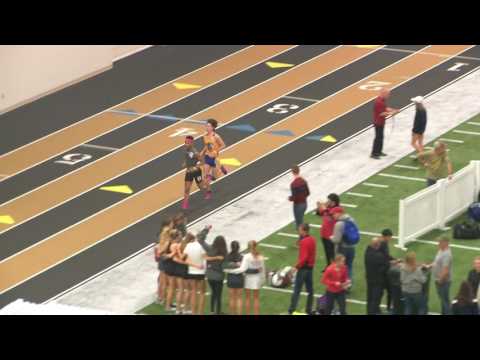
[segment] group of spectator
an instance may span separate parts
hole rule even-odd
[[[387,296],[387,312],[391,314],[427,314],[430,280],[432,276],[441,305],[441,314],[478,314],[480,271],[480,256],[474,260],[474,269],[468,274],[468,280],[462,282],[458,294],[453,302],[450,302],[450,292],[453,258],[449,246],[449,239],[445,237],[438,238],[438,251],[432,263],[417,265],[415,252],[408,252],[403,260],[390,256],[389,243],[394,235],[390,229],[384,229],[380,236],[372,239],[364,254],[365,277],[367,288],[367,315],[381,314],[381,301],[385,292]],[[320,234],[326,261],[321,281],[326,287],[326,313],[331,315],[334,302],[338,302],[339,314],[346,314],[346,296],[353,285],[353,263],[355,256],[355,246],[345,241],[347,223],[356,223],[353,218],[343,211],[338,194],[328,194],[326,203],[318,202],[316,214],[323,218]],[[307,182],[299,174],[299,166],[293,166],[292,171],[294,179],[291,185],[291,195],[289,199],[294,203],[294,218],[299,230],[299,259],[294,269],[297,274],[290,306],[289,313],[295,313],[300,292],[305,284],[307,295],[306,314],[313,314],[313,269],[315,264],[316,242],[309,232],[309,225],[303,222],[309,190]],[[438,148],[445,152],[441,144],[436,144]]]
[[[223,236],[216,236],[211,245],[205,241],[212,226],[206,227],[196,235],[186,231],[186,217],[180,214],[162,224],[155,249],[155,259],[158,264],[159,275],[158,280],[157,303],[164,305],[166,311],[173,311],[177,314],[205,314],[206,281],[210,289],[210,314],[222,315],[222,296],[225,279],[228,290],[229,315],[241,315],[243,311],[243,291],[245,295],[245,312],[248,316],[251,312],[253,302],[253,314],[259,315],[260,311],[259,291],[265,280],[265,269],[264,258],[257,249],[257,242],[253,240],[248,243],[248,253],[243,256],[240,252],[240,244],[236,241],[230,242],[230,252],[227,248],[227,242]],[[172,302],[175,293],[176,304]]]

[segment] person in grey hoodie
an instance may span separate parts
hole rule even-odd
[[[206,257],[205,258],[207,262],[206,275],[211,291],[211,314],[221,315],[221,307],[223,284],[225,276],[223,269],[223,264],[227,255],[227,247],[225,238],[222,236],[217,236],[211,245],[207,244],[205,240],[208,233],[211,228],[209,224],[197,237],[198,243],[202,246],[206,253]]]
[[[345,262],[347,266],[349,279],[353,284],[353,263],[355,255],[355,245],[347,245],[343,240],[345,224],[345,221],[348,220],[355,222],[353,218],[349,215],[344,212],[343,208],[337,207],[330,211],[335,221],[334,229],[332,235],[331,240],[335,247],[335,254],[341,254],[345,256]]]
[[[427,278],[421,267],[417,265],[415,252],[407,252],[404,265],[401,268],[400,278],[402,291],[405,303],[405,315],[426,315],[426,304],[425,297],[423,293],[423,286],[426,282]]]

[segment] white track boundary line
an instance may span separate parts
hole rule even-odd
[[[355,192],[346,192],[345,194],[347,195],[359,197],[367,198],[371,198],[374,196],[370,194],[357,193]]]
[[[382,188],[389,188],[389,186],[387,185],[372,183],[366,182],[364,182],[359,185],[362,185],[371,187]]]
[[[462,140],[453,139],[445,138],[440,138],[439,140],[444,142],[448,142],[455,143],[463,144],[465,142]]]
[[[207,85],[195,90],[189,94],[186,94],[182,97],[161,106],[147,113],[149,115],[161,109],[171,105],[210,87],[218,84],[254,67],[267,61],[269,59],[258,62],[246,68],[236,72],[211,84]],[[121,103],[80,121],[58,130],[34,141],[17,148],[7,153],[0,156],[0,158],[8,154],[9,153],[53,135],[79,123],[80,123],[105,112],[109,112],[116,107],[121,105],[126,102]],[[33,167],[56,157],[62,153],[67,152],[81,145],[82,144],[78,144],[61,152],[35,163],[9,176],[12,177]],[[127,122],[102,133],[97,134],[93,137],[86,140],[85,144],[104,135],[112,132],[133,122],[142,118],[142,115],[131,119]],[[212,65],[219,61],[223,60],[240,52],[239,51],[224,58],[218,60],[194,71],[169,82],[161,85],[159,87],[172,85],[176,81],[198,70],[200,70],[207,66]],[[298,44],[275,55],[274,57],[278,56],[298,46]],[[158,131],[159,132],[165,131],[177,124],[174,123]],[[191,116],[193,116],[223,102],[228,98],[209,107]],[[149,92],[157,89],[158,87],[143,93],[136,97],[144,95]],[[294,67],[277,75],[283,74],[290,70],[296,68]],[[243,51],[253,46],[253,45],[241,50]],[[130,101],[137,97],[127,100]],[[239,93],[231,97],[239,95]],[[256,84],[258,85],[263,84],[262,83]]]
[[[117,267],[125,262],[154,247],[155,243],[152,243],[132,254],[104,269],[47,300],[44,303],[50,302],[83,285],[101,275]],[[290,174],[291,170],[286,170],[286,171],[272,178],[229,201],[215,209],[201,216],[187,225],[190,227],[200,222],[215,213],[243,198],[253,193],[259,189],[277,180],[286,175]],[[336,143],[324,150],[300,163],[299,166],[302,166],[319,157],[329,151],[339,146],[372,128],[374,125],[369,125],[363,129]],[[424,98],[427,98],[433,95],[454,83],[464,78],[479,69],[480,65],[471,70],[450,81],[438,88],[425,95]],[[124,230],[163,210],[165,208],[172,204],[169,204],[153,213],[149,214],[113,234],[108,235],[111,237]],[[399,110],[403,111],[413,106],[413,104],[409,103]],[[89,248],[94,246],[108,238],[104,238],[80,252],[87,250]],[[22,282],[24,282],[48,270],[46,269]],[[76,255],[75,254],[57,263],[61,263]],[[393,236],[393,238],[399,238],[394,236]],[[58,265],[56,264],[51,267]],[[13,287],[20,285],[18,284]]]
[[[277,249],[286,250],[287,248],[286,246],[282,246],[278,245],[269,244],[261,242],[259,242],[259,246],[273,248]]]
[[[469,121],[471,122],[467,122],[467,124],[471,125],[480,126],[480,122],[475,122]]]
[[[121,149],[112,147],[97,145],[85,143],[86,144],[79,145],[85,147],[98,149],[110,151],[117,151]]]
[[[300,100],[310,102],[315,102],[315,103],[320,101],[320,99],[314,99],[301,97],[289,96],[285,96],[285,98],[289,99]]]
[[[37,217],[54,208],[62,205],[72,199],[79,197],[85,193],[105,184],[114,179],[119,177],[163,156],[185,145],[182,144],[174,148],[172,148],[161,154],[125,171],[118,174],[111,178],[59,203],[29,218],[17,223],[10,227],[0,232],[0,236],[3,233],[12,229],[35,217]],[[7,201],[0,205],[3,206],[49,184],[58,181],[64,177],[74,174],[94,164],[98,161],[105,159],[119,152],[109,154],[84,166],[59,177],[53,180],[27,192]],[[313,80],[290,91],[288,93],[295,91],[323,78],[324,77],[345,67],[369,55],[378,50],[378,49],[362,56]],[[285,96],[283,95],[272,100],[267,103],[257,107],[248,112],[244,113],[233,119],[228,124],[224,124],[220,127],[227,126],[234,121],[259,109],[270,103],[277,101]],[[283,119],[279,122],[273,124],[262,130],[262,131],[266,131],[270,128],[284,121],[290,117],[300,113],[309,108],[313,104]],[[158,132],[152,134],[144,138],[138,140],[121,149],[122,150],[144,140],[153,136],[166,129],[166,127]],[[302,64],[305,64],[327,53],[332,51],[337,48],[333,48]],[[257,134],[256,132],[236,143],[236,144],[240,143]],[[297,66],[277,75],[278,76],[300,66]],[[332,96],[343,90],[339,90],[328,97]],[[240,95],[242,92],[232,96],[232,97]],[[200,113],[207,110],[208,108],[198,112]],[[230,148],[230,146],[222,150],[224,151]],[[201,137],[203,135],[199,135],[195,140]],[[168,179],[168,177],[160,181],[160,182]],[[220,102],[210,107],[220,104]],[[246,91],[253,88],[250,88],[244,91]],[[257,86],[262,83],[255,85]]]
[[[357,208],[358,206],[358,205],[346,203],[341,203],[340,205],[343,207],[353,208]]]
[[[453,132],[461,134],[474,135],[480,135],[480,133],[478,132],[467,131],[459,130],[453,130]]]
[[[390,174],[384,173],[379,173],[378,176],[388,177],[393,178],[405,180],[415,181],[424,182],[425,184],[426,180],[426,179],[412,177],[408,177],[404,176]]]
[[[413,170],[418,170],[421,168],[414,166],[410,166],[404,165],[397,164],[393,165],[394,167],[399,168]]]
[[[130,56],[147,49],[153,46],[154,45],[146,45],[142,47],[131,51],[125,54],[119,56],[114,59],[113,58],[113,63],[114,63],[125,58]]]

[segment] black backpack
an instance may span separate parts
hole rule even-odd
[[[458,239],[480,239],[480,226],[477,224],[469,222],[462,222],[464,223],[454,225],[453,232],[453,238]]]

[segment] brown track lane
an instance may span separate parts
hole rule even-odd
[[[137,222],[173,202],[178,201],[181,197],[184,173],[180,172],[170,177],[79,223],[5,260],[0,262],[0,293],[5,291],[59,263],[79,252]],[[222,158],[234,157],[242,162],[245,166],[286,144],[374,98],[378,92],[361,90],[357,87],[370,80],[390,82],[389,87],[394,87],[406,81],[406,77],[412,78],[446,60],[437,56],[427,55],[420,52],[402,60],[386,69],[375,74],[359,83],[346,88],[337,94],[302,111],[285,119],[280,123],[226,149],[222,154]],[[434,46],[426,51],[434,51],[455,55],[471,46]],[[288,128],[295,133],[295,137],[285,137],[269,135],[265,131]]]
[[[86,142],[113,129],[139,119],[141,116],[133,118],[110,112],[111,110],[132,109],[139,113],[150,113],[173,102],[188,96],[250,67],[255,64],[269,59],[295,46],[291,45],[260,45],[243,49],[180,78],[164,84],[154,90],[141,95],[106,111],[100,113],[22,147],[0,156],[0,173],[10,176]],[[177,90],[173,85],[174,82],[178,82],[202,85],[200,89]]]
[[[141,164],[157,157],[183,144],[183,137],[170,137],[169,135],[186,126],[195,130],[199,133],[204,132],[204,125],[188,123],[188,125],[178,123],[170,127],[168,131],[161,131],[81,168],[32,191],[9,201],[0,206],[0,215],[7,214],[13,217],[17,223],[11,225],[5,224],[0,224],[0,233],[18,225],[27,220],[80,194]],[[225,124],[248,112],[290,92],[294,89],[337,69],[373,51],[372,49],[364,49],[342,46],[317,56],[307,63],[302,64],[283,74],[198,114],[197,118],[213,117]]]

